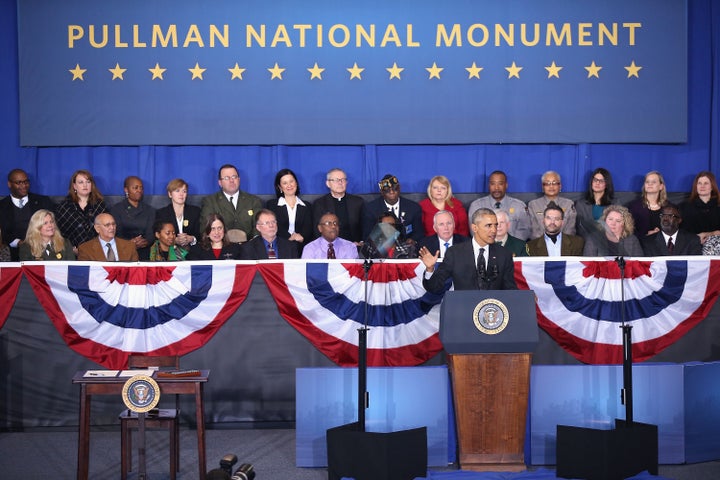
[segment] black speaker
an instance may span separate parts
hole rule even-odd
[[[594,480],[621,480],[645,471],[654,475],[658,475],[658,429],[656,425],[634,422],[629,426],[624,420],[616,419],[615,428],[606,430],[562,425],[557,425],[557,445],[556,460],[558,477]]]
[[[351,477],[357,480],[412,480],[417,477],[425,477],[427,473],[427,428],[423,427],[395,432],[382,433],[362,431],[358,422],[327,429],[328,480],[339,480],[343,477]]]

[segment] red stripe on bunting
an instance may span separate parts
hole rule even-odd
[[[21,275],[21,267],[9,266],[0,267],[0,329],[3,327],[15,302],[20,285]]]
[[[152,268],[129,266],[121,267],[104,267],[108,274],[106,279],[110,282],[114,282],[131,285],[154,285],[168,281],[172,278],[175,267],[169,266]]]
[[[45,281],[44,266],[40,265],[24,265],[22,269],[40,303],[67,345],[77,353],[109,369],[126,369],[128,356],[134,353],[118,349],[97,343],[78,334],[68,323],[49,286]],[[224,305],[214,319],[208,325],[188,335],[181,340],[158,349],[141,353],[148,356],[157,355],[185,355],[203,346],[210,340],[246,299],[255,273],[255,265],[236,265],[232,292]],[[131,268],[167,270],[163,267],[131,267]],[[149,277],[155,274],[145,272]],[[111,270],[120,269],[124,267],[115,267]]]

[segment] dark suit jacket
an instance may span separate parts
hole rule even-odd
[[[315,224],[312,213],[312,205],[303,200],[307,206],[297,204],[295,224],[295,231],[302,236],[304,240],[303,244],[307,244],[314,238]],[[282,238],[288,239],[290,235],[288,231],[289,227],[289,218],[287,206],[278,206],[278,199],[272,199],[267,201],[266,208],[274,212],[278,223],[278,230],[277,235]]]
[[[107,261],[105,252],[98,238],[94,238],[81,244],[78,248],[78,260],[83,261]],[[133,242],[116,237],[115,239],[118,255],[118,261],[138,261],[138,254]]]
[[[526,242],[518,238],[508,234],[506,241],[503,245],[506,249],[510,250],[513,256],[528,256],[526,245]]]
[[[680,229],[677,233],[676,239],[672,255],[702,255],[702,246],[697,235]],[[645,256],[651,257],[654,256],[665,256],[670,255],[667,251],[667,247],[662,232],[658,232],[643,238],[642,245]]]
[[[185,260],[221,260],[234,259],[236,260],[241,259],[241,245],[236,243],[231,243],[221,249],[220,257],[216,258],[212,249],[203,249],[199,243],[193,246],[192,246]]]
[[[14,221],[15,210],[20,211],[13,203],[10,195],[7,196],[0,200],[0,230],[2,233],[2,243],[8,244],[17,239],[25,240],[29,220],[33,213],[41,209],[46,209],[54,212],[54,205],[49,197],[37,194],[29,193],[27,204],[23,207],[22,211],[27,218],[28,222],[23,221],[22,224],[18,224]],[[12,260],[17,262],[18,258],[18,248],[10,248]]]
[[[573,235],[562,234],[561,255],[564,256],[582,256],[583,254],[584,241],[582,237]],[[548,251],[545,242],[544,234],[543,236],[531,240],[527,242],[527,251],[530,256],[548,256]]]
[[[404,233],[406,238],[410,238],[416,241],[420,241],[425,236],[422,221],[422,210],[418,203],[400,196],[399,201],[399,209],[401,213],[401,218],[405,231]],[[388,211],[386,204],[382,196],[381,196],[365,204],[363,220],[363,238],[368,238],[373,228],[378,222],[380,215]]]
[[[364,240],[363,234],[362,221],[365,203],[361,197],[349,194],[346,194],[344,198],[346,202],[349,219],[349,224],[341,224],[340,229],[340,237],[350,241],[357,242]],[[323,214],[329,212],[335,214],[338,201],[329,193],[313,201],[312,207],[313,218],[319,220]],[[315,228],[313,232],[315,238],[319,237],[319,231]]]
[[[423,279],[423,286],[428,291],[441,294],[445,289],[446,281],[452,277],[455,290],[466,290],[481,289],[492,290],[517,289],[514,277],[514,263],[510,251],[498,245],[489,244],[487,273],[494,277],[480,289],[476,267],[476,259],[474,255],[472,242],[468,241],[455,245],[448,249],[446,256],[429,279]],[[491,274],[497,271],[497,276]]]
[[[241,245],[241,258],[244,260],[257,260],[268,259],[267,252],[265,245],[261,236],[256,236],[255,238]],[[292,242],[280,237],[276,237],[277,245],[277,250],[276,254],[278,259],[294,259],[299,258],[299,254],[297,246]]]
[[[437,234],[432,235],[424,237],[418,242],[417,247],[418,252],[422,247],[426,247],[432,254],[440,250],[440,243]],[[452,246],[465,242],[469,241],[469,238],[458,234],[453,234],[453,242]]]
[[[193,236],[199,241],[201,237],[201,230],[203,227],[200,222],[201,209],[199,207],[185,203],[183,210],[183,216],[184,222],[187,222],[187,226],[183,226],[183,232]],[[179,232],[179,225],[177,225],[177,219],[175,215],[172,203],[157,210],[156,211],[155,221],[173,222],[176,226],[176,231]]]

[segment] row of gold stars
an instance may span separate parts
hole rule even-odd
[[[270,80],[282,80],[286,68],[281,68],[276,61],[272,68],[266,68],[271,75]],[[551,65],[544,67],[547,71],[547,78],[560,78],[560,73],[564,68],[553,61]],[[587,78],[599,78],[602,68],[593,61],[590,65],[584,67],[587,72]],[[524,67],[519,66],[513,61],[512,65],[504,68],[508,73],[508,79],[515,78],[520,79],[520,73]],[[362,74],[365,68],[359,67],[356,61],[351,68],[346,68],[350,75],[349,80],[355,79],[362,80]],[[485,68],[476,65],[474,61],[472,66],[464,68],[468,73],[468,79],[480,79],[480,73]],[[316,63],[306,70],[310,73],[310,79],[322,80],[322,75],[325,70]],[[112,74],[112,80],[124,80],[124,75],[127,70],[116,63],[115,67],[107,70]],[[152,80],[164,80],[163,76],[167,69],[161,67],[158,62],[153,68],[148,69],[152,76]],[[445,69],[438,66],[434,61],[432,66],[424,68],[428,73],[430,79],[441,79],[440,73]],[[633,59],[630,65],[624,67],[627,71],[627,78],[639,78],[639,71],[644,67],[636,65]],[[401,79],[401,75],[405,68],[399,67],[395,61],[392,67],[385,68],[389,73],[389,79]],[[231,73],[231,80],[237,79],[242,80],[246,68],[241,68],[237,62],[234,67],[226,69]],[[200,67],[198,62],[194,67],[187,70],[192,74],[191,80],[203,80],[203,73],[208,69]],[[84,81],[84,75],[87,70],[76,64],[75,68],[69,70],[73,77],[72,81],[79,80]]]

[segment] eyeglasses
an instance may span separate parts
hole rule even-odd
[[[224,181],[228,181],[233,180],[233,181],[238,180],[239,176],[237,175],[231,175],[229,176],[224,176],[220,178],[220,179]]]
[[[338,226],[340,222],[336,221],[326,221],[324,222],[320,222],[320,225],[327,226],[325,227],[334,226]]]
[[[606,180],[603,178],[593,178],[592,181],[594,183],[606,183]]]
[[[21,185],[28,184],[30,183],[28,179],[23,179],[25,180],[12,181],[11,183],[15,184],[16,185]]]
[[[329,182],[338,183],[345,183],[347,182],[347,178],[329,178],[327,179]]]
[[[256,226],[272,226],[277,224],[277,221],[275,220],[268,220],[270,221],[261,222],[257,222]]]
[[[543,182],[542,185],[545,186],[556,186],[560,185],[560,182],[558,181],[551,181],[547,182]]]
[[[679,219],[680,217],[679,215],[663,213],[662,213],[658,215],[661,218],[667,218],[672,219],[674,218]]]

